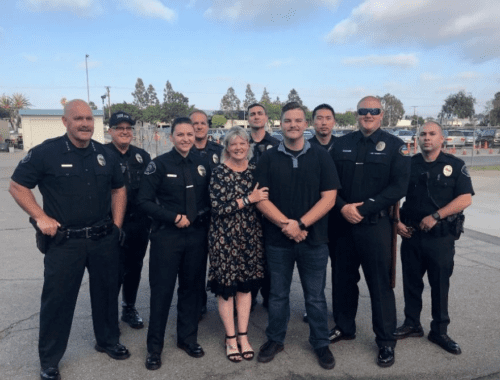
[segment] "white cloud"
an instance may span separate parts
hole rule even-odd
[[[462,72],[457,75],[457,78],[463,80],[472,80],[480,78],[481,74],[472,71],[468,71],[466,72]]]
[[[193,8],[195,6],[196,2],[196,0],[190,0],[188,4],[187,3],[186,8]]]
[[[22,57],[28,61],[31,62],[36,62],[38,59],[38,57],[34,55],[26,54],[22,54]]]
[[[91,0],[20,0],[19,3],[20,7],[36,12],[43,11],[71,11],[77,15],[86,17],[93,16],[103,13],[103,9],[99,1]]]
[[[91,69],[96,68],[102,66],[102,62],[98,61],[87,61],[88,69]],[[77,68],[85,70],[86,69],[86,65],[85,61],[84,61],[77,64]]]
[[[388,0],[382,2],[378,0],[366,0],[353,10],[349,17],[337,23],[325,37],[328,42],[338,44],[363,39],[377,46],[423,46],[433,48],[447,46],[474,62],[481,62],[500,57],[500,30],[497,23],[500,18],[500,2],[496,0],[476,0],[472,6],[470,0],[455,0],[452,5],[449,1],[435,0],[416,0],[410,1]]]
[[[418,63],[418,58],[413,54],[400,54],[396,55],[381,56],[373,55],[362,57],[351,57],[343,59],[342,62],[344,65],[351,66],[391,66],[403,68],[415,67]]]
[[[161,1],[157,0],[119,0],[120,4],[126,9],[131,12],[141,17],[154,18],[164,19],[169,22],[175,21],[177,17],[177,13],[173,10],[165,6]]]
[[[425,82],[429,82],[438,81],[442,79],[442,77],[438,75],[432,73],[428,73],[422,73],[420,77],[420,80]]]
[[[294,23],[302,19],[322,6],[330,9],[335,9],[340,0],[310,0],[306,1],[300,0],[282,0],[278,1],[272,0],[255,0],[251,1],[237,0],[212,0],[212,6],[205,11],[204,16],[221,22],[227,22],[231,24],[242,23],[248,23],[260,26],[289,26],[293,27]]]

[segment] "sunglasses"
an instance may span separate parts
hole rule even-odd
[[[368,114],[369,113],[373,116],[379,115],[380,114],[382,110],[379,108],[361,108],[357,110],[358,115],[364,116]]]

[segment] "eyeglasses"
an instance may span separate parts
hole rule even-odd
[[[120,132],[126,131],[129,132],[134,130],[134,127],[130,126],[124,127],[119,126],[121,127],[112,127],[110,128],[117,131]]]
[[[358,115],[363,116],[367,115],[369,113],[373,116],[379,115],[380,114],[382,110],[379,108],[361,108],[357,110],[358,114]]]

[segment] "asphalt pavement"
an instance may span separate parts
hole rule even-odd
[[[462,355],[451,355],[426,339],[430,326],[430,288],[425,284],[422,322],[426,335],[422,338],[409,338],[398,342],[396,349],[396,362],[392,367],[383,369],[376,365],[377,350],[371,323],[370,298],[363,278],[360,283],[360,297],[357,318],[357,339],[350,341],[343,341],[330,346],[336,359],[336,367],[332,370],[324,370],[317,363],[315,355],[308,342],[308,325],[303,322],[304,302],[298,274],[294,275],[291,293],[291,317],[284,349],[272,362],[264,364],[254,361],[234,364],[226,359],[223,344],[224,330],[217,311],[216,298],[209,296],[208,313],[199,326],[199,341],[206,353],[202,359],[191,358],[176,347],[176,295],[173,301],[167,329],[162,368],[157,371],[147,371],[144,366],[146,354],[146,337],[149,314],[148,257],[146,257],[137,305],[146,325],[146,329],[134,330],[120,321],[121,340],[133,354],[127,361],[116,361],[94,350],[94,344],[87,274],[84,279],[77,304],[68,348],[60,364],[60,369],[63,379],[81,380],[102,379],[108,380],[137,379],[145,380],[166,379],[404,379],[489,379],[500,379],[500,172],[472,171],[473,184],[476,192],[472,206],[466,210],[466,232],[457,243],[454,272],[451,279],[449,335],[461,345]],[[2,263],[0,270],[0,378],[12,380],[39,379],[38,336],[40,298],[43,279],[43,256],[35,248],[34,233],[27,216],[14,202],[7,191],[13,169],[24,153],[0,154],[0,235]],[[265,339],[267,311],[259,304],[250,317],[249,338],[256,352]],[[396,293],[398,324],[402,324],[404,306],[400,265],[399,261]],[[331,315],[331,286],[327,280],[326,294]]]

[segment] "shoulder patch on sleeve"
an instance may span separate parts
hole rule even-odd
[[[461,169],[462,174],[465,175],[465,176],[470,178],[470,174],[466,165],[464,164]]]
[[[156,172],[156,165],[154,161],[151,161],[146,168],[144,174],[146,175],[150,175]]]
[[[21,161],[21,163],[25,163],[29,162],[30,159],[32,154],[32,150],[29,150],[29,151],[26,155]]]

